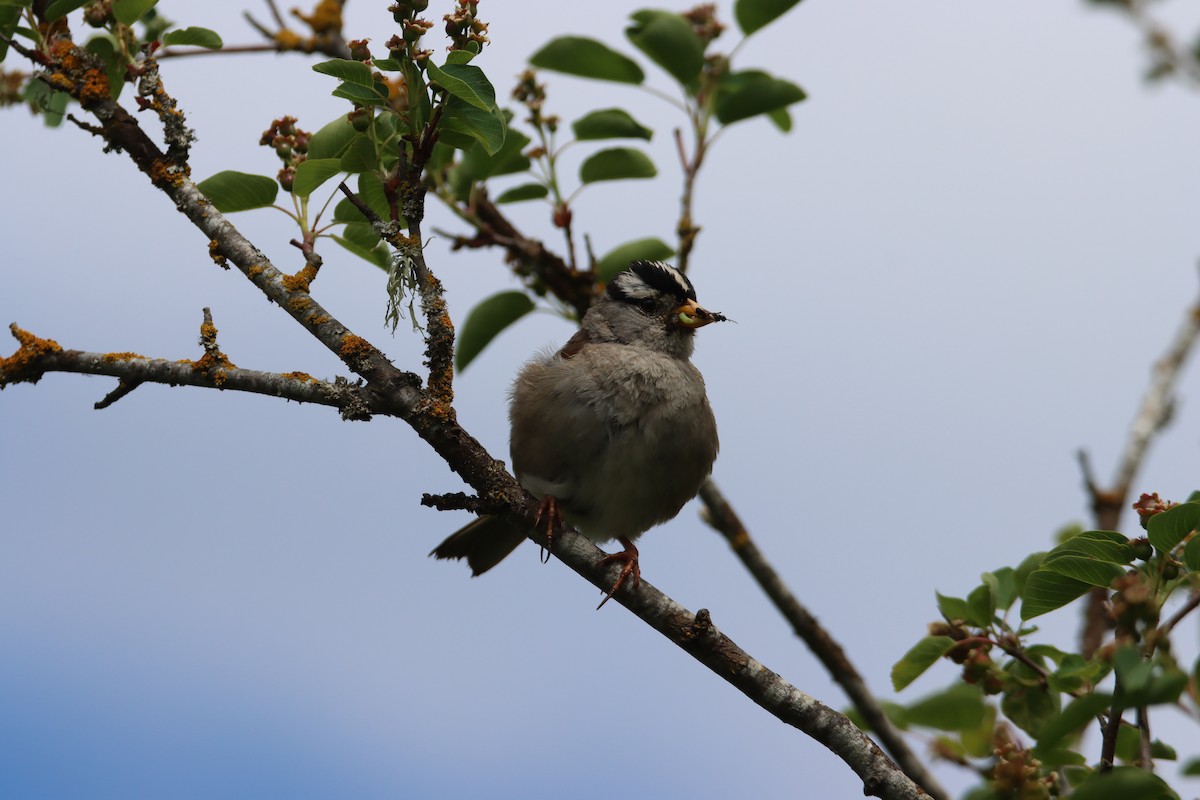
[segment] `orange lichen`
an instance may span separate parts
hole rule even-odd
[[[221,244],[219,240],[214,239],[209,241],[209,254],[211,259],[219,266],[226,270],[231,269],[226,258],[219,251]]]
[[[313,327],[318,327],[332,320],[328,315],[318,314],[307,319],[306,322]]]
[[[124,361],[142,359],[147,358],[141,354],[130,352],[114,352],[103,355],[103,360],[108,363],[114,363],[118,361]]]
[[[318,268],[312,264],[308,264],[293,275],[284,275],[283,282],[285,288],[290,291],[295,291],[308,292],[312,281],[317,277]]]
[[[306,50],[304,41],[299,35],[292,31],[287,29],[282,29],[275,34],[274,39],[276,45],[279,50],[283,51]]]
[[[75,84],[68,76],[62,73],[56,72],[49,75],[48,79],[48,83],[54,88],[73,95],[75,88]]]
[[[339,351],[339,355],[347,362],[354,361],[378,354],[376,348],[364,339],[353,334],[346,334],[342,340],[342,344]]]
[[[40,338],[31,333],[20,328],[15,323],[10,325],[10,330],[21,346],[8,358],[0,358],[0,386],[9,383],[27,380],[34,383],[41,377],[42,371],[37,369],[37,362],[48,355],[62,351],[62,347],[53,340]]]
[[[149,172],[149,176],[156,185],[178,185],[189,171],[186,165],[179,165],[167,158],[158,158],[152,162]]]
[[[89,69],[84,73],[82,84],[79,90],[79,101],[86,106],[91,103],[97,103],[110,99],[111,95],[109,82],[105,73],[98,69]]]
[[[264,267],[260,265],[251,265],[246,271],[247,276],[252,279],[258,276],[264,271]]]
[[[341,10],[342,3],[337,0],[320,0],[314,8],[313,13],[306,15],[298,9],[292,9],[292,14],[310,26],[315,34],[319,34],[339,31],[343,25]]]
[[[307,296],[292,297],[288,302],[288,307],[297,312],[301,312],[313,305],[313,301]]]
[[[317,382],[317,379],[305,372],[296,371],[296,372],[283,373],[282,377],[306,383],[313,383]]]

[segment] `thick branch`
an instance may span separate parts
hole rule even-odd
[[[817,740],[845,761],[864,782],[864,794],[887,798],[919,798],[929,796],[906,775],[864,734],[843,715],[829,708],[790,684],[749,655],[713,625],[706,609],[693,614],[643,580],[638,590],[623,589],[615,595],[615,600],[774,716]],[[566,564],[602,591],[607,591],[613,580],[613,567],[599,568],[603,553],[584,537],[569,531],[554,538],[553,552]],[[536,537],[531,526],[530,538],[543,543],[543,537]]]
[[[843,690],[869,727],[905,773],[935,798],[950,797],[908,746],[901,734],[892,724],[858,672],[841,647],[796,597],[766,559],[751,538],[749,532],[713,481],[709,479],[701,487],[699,496],[705,507],[705,520],[726,539],[732,550],[791,626],[795,634],[801,638]]]

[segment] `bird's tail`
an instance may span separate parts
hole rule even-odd
[[[492,568],[513,551],[526,537],[523,529],[499,517],[482,516],[451,535],[429,553],[437,559],[466,559],[474,577]]]

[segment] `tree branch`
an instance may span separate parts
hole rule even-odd
[[[210,240],[210,252],[234,264],[261,292],[290,314],[367,383],[360,390],[371,408],[403,418],[482,499],[524,524],[533,540],[536,502],[500,463],[457,423],[450,402],[449,369],[441,376],[453,334],[441,300],[441,288],[424,263],[419,234],[424,192],[411,192],[403,212],[410,225],[408,238],[379,220],[400,257],[410,260],[430,332],[427,353],[431,368],[430,389],[422,391],[418,377],[394,367],[375,346],[350,332],[309,296],[310,271],[285,276],[209,203],[189,179],[185,148],[173,147],[168,157],[153,143],[130,114],[111,100],[100,62],[68,39],[59,39],[49,55],[36,54],[49,71],[53,86],[74,96],[99,120],[101,133],[110,147],[125,152]],[[693,614],[644,581],[636,590],[626,587],[614,599],[772,714],[816,739],[840,757],[862,778],[865,793],[885,798],[918,798],[926,796],[871,740],[842,715],[817,702],[762,665],[714,627],[706,610]],[[179,363],[127,354],[89,354],[64,350],[57,344],[12,327],[21,345],[13,356],[0,363],[2,381],[35,380],[50,369],[108,374],[131,381],[178,382],[267,393],[313,391],[305,400],[320,403],[323,387],[308,387],[310,381],[239,370],[218,349],[210,317],[201,330],[206,352],[201,361]],[[554,539],[553,550],[561,560],[604,592],[613,581],[603,553],[585,538],[569,531]],[[412,163],[400,165],[409,188],[419,187],[423,153],[415,151]],[[166,102],[165,91],[157,85],[155,101]]]
[[[949,794],[941,787],[918,757],[909,748],[902,735],[892,724],[843,649],[801,603],[762,554],[739,517],[712,480],[708,479],[701,487],[699,496],[704,505],[704,520],[727,540],[730,547],[778,610],[842,689],[868,726],[906,774],[935,798],[948,798]]]
[[[1150,381],[1130,428],[1112,483],[1109,488],[1099,487],[1085,452],[1080,453],[1080,464],[1097,528],[1103,530],[1117,530],[1122,512],[1129,506],[1133,484],[1155,437],[1169,424],[1174,405],[1174,390],[1188,358],[1200,337],[1200,299],[1187,308],[1173,338],[1164,353],[1154,365]],[[1108,624],[1108,617],[1104,610],[1108,592],[1099,587],[1089,593],[1081,639],[1081,654],[1089,659],[1102,643]]]

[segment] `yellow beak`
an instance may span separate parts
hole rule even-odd
[[[676,323],[686,328],[695,329],[714,322],[723,321],[727,319],[723,314],[716,312],[711,312],[698,305],[695,301],[689,300],[672,309],[671,314]]]

